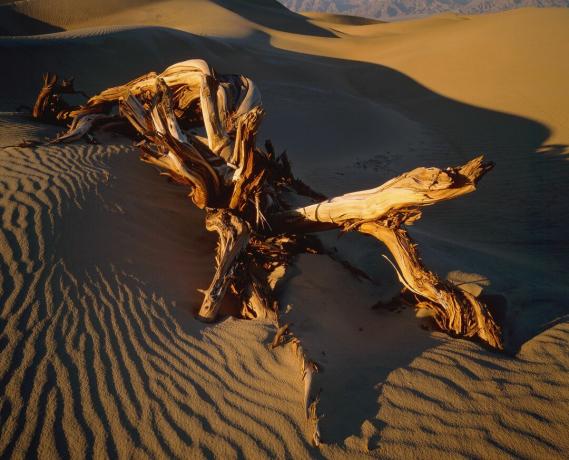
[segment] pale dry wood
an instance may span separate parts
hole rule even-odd
[[[52,144],[66,142],[71,142],[79,139],[87,135],[93,128],[93,127],[97,122],[111,118],[110,116],[103,114],[87,114],[80,117],[74,118],[68,131],[57,137],[47,144]]]
[[[376,188],[347,194],[304,207],[272,215],[270,221],[275,228],[286,228],[290,231],[316,231],[339,227],[345,230],[355,230],[372,235],[384,243],[392,254],[398,266],[398,277],[405,287],[420,297],[416,307],[431,309],[440,329],[461,337],[476,338],[496,349],[503,349],[501,330],[487,306],[468,293],[440,279],[423,265],[414,244],[402,226],[411,224],[421,217],[419,208],[457,197],[474,191],[479,180],[494,166],[480,155],[463,166],[443,170],[436,168],[418,168],[395,178]]]
[[[146,110],[141,101],[130,93],[120,103],[121,113],[130,121],[132,125],[147,141],[139,144],[143,153],[142,160],[158,167],[175,180],[192,188],[191,197],[195,204],[201,208],[214,205],[219,194],[220,182],[219,176],[209,160],[190,143],[189,139],[179,126],[172,107],[170,90],[162,79],[158,77],[155,80],[155,88],[150,110]]]
[[[216,318],[226,291],[236,274],[239,258],[247,247],[250,235],[250,230],[247,223],[232,213],[226,210],[209,210],[206,219],[206,230],[218,232],[219,238],[216,253],[216,271],[210,285],[207,290],[203,291],[204,300],[198,312],[199,319],[206,322],[213,322]]]
[[[227,109],[225,98],[218,105],[218,82],[212,75],[202,74],[200,86],[200,98],[203,115],[204,125],[206,130],[209,147],[211,151],[222,158],[227,161],[231,157],[232,143],[223,123],[220,114],[219,108]]]
[[[216,76],[212,68],[204,60],[194,59],[174,64],[159,74],[151,72],[122,85],[108,89],[89,99],[87,104],[69,112],[68,118],[76,118],[95,113],[107,113],[121,101],[131,97],[149,100],[155,95],[157,78],[172,90],[171,105],[176,118],[192,120],[204,126],[207,134],[207,145],[213,154],[224,159],[226,163],[231,164],[230,158],[235,155],[234,150],[235,131],[241,117],[262,106],[260,93],[253,81],[243,76]],[[200,116],[196,116],[198,104]]]
[[[440,329],[461,337],[470,338],[477,338],[491,347],[498,349],[503,349],[500,329],[486,305],[467,291],[463,290],[449,282],[441,279],[437,275],[425,268],[417,250],[417,246],[411,239],[405,229],[396,225],[392,228],[376,222],[366,222],[357,226],[356,230],[374,237],[384,243],[394,258],[397,265],[396,271],[399,279],[404,286],[420,298],[415,307],[427,309],[432,312],[434,320]]]
[[[262,184],[267,171],[263,168],[262,157],[255,152],[256,144],[256,134],[264,113],[262,109],[256,107],[240,118],[238,125],[234,157],[236,161],[236,170],[233,178],[234,186],[229,204],[229,208],[241,211],[252,201],[255,205],[257,213],[257,222],[262,211],[257,203],[255,203],[255,195],[261,192]]]
[[[432,205],[439,202],[455,198],[474,191],[478,182],[494,165],[490,162],[485,162],[482,155],[462,166],[444,169],[420,167],[390,180],[377,188],[354,192],[319,202],[315,204],[275,214],[270,221],[276,228],[291,231],[316,231],[339,227],[350,221],[375,221],[408,209]],[[415,214],[414,219],[420,218],[420,214]]]

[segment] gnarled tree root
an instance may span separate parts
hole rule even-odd
[[[398,266],[398,277],[403,285],[419,297],[417,307],[431,310],[440,329],[461,337],[478,339],[493,348],[503,350],[503,345],[500,328],[485,305],[469,293],[441,279],[424,267],[417,250],[404,228],[405,224],[410,225],[422,217],[420,207],[457,197],[474,191],[477,183],[494,166],[480,156],[462,166],[443,170],[436,168],[418,168],[393,179],[374,189],[355,192],[304,207],[271,215],[270,223],[277,229],[286,227],[293,231],[314,231],[341,228],[345,231],[354,230],[374,236],[385,244],[392,254]]]
[[[376,222],[366,222],[357,226],[356,230],[374,237],[384,243],[391,253],[397,264],[396,272],[401,283],[418,297],[417,308],[424,308],[430,310],[436,323],[441,330],[457,336],[468,338],[477,338],[492,348],[503,349],[500,330],[486,305],[471,294],[444,280],[425,268],[417,251],[417,245],[413,242],[404,228],[399,227],[391,228]]]

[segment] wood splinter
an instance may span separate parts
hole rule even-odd
[[[314,380],[319,371],[319,367],[315,362],[308,358],[307,354],[299,339],[295,337],[291,341],[291,350],[299,362],[302,378],[304,385],[304,395],[303,402],[305,414],[309,425],[309,431],[311,434],[311,440],[314,446],[318,447],[321,443],[321,437],[319,425],[320,419],[324,416],[318,415],[318,411],[319,397],[321,389],[315,392]]]

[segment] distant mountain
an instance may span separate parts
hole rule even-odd
[[[493,12],[522,7],[569,7],[569,0],[442,0],[278,0],[293,11],[302,12],[310,11],[361,16],[384,20],[397,19],[406,17],[430,15],[449,11],[464,14],[475,14]]]

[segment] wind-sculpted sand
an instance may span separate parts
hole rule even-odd
[[[51,9],[32,1],[17,3],[16,18],[0,25],[0,31],[22,37],[0,37],[0,59],[7,71],[0,73],[0,255],[0,458],[114,458],[563,458],[569,450],[569,336],[567,208],[569,127],[567,81],[569,14],[566,10],[525,10],[478,17],[444,16],[390,25],[322,15],[298,16],[269,1],[124,2],[120,9],[105,1],[87,15],[72,14],[72,2],[51,0]],[[497,165],[473,195],[429,209],[410,232],[418,240],[428,266],[460,283],[478,280],[505,323],[508,354],[496,354],[473,343],[428,330],[428,319],[416,319],[412,308],[387,302],[399,289],[392,267],[381,258],[384,248],[360,235],[322,234],[322,239],[335,256],[302,255],[278,291],[284,316],[321,368],[322,447],[314,449],[308,439],[298,365],[287,347],[270,348],[274,328],[270,324],[229,318],[207,326],[192,317],[212,276],[215,236],[204,229],[202,216],[181,189],[138,160],[138,151],[124,138],[107,133],[96,134],[99,146],[84,143],[17,148],[22,139],[43,140],[55,137],[59,128],[32,122],[15,111],[19,104],[32,104],[45,70],[76,76],[76,86],[90,94],[189,57],[204,58],[223,73],[245,73],[258,83],[268,115],[259,138],[271,137],[279,151],[286,148],[297,173],[314,188],[330,195],[372,187],[418,165],[455,166],[482,152]],[[367,272],[372,280],[358,279],[341,264],[342,259]]]
[[[199,300],[194,288],[207,280],[206,268],[213,245],[212,237],[191,221],[197,215],[178,188],[168,184],[137,161],[134,149],[111,141],[103,146],[78,145],[30,149],[13,147],[4,149],[1,161],[3,222],[1,235],[2,253],[2,441],[0,449],[7,457],[35,451],[41,456],[98,456],[105,451],[110,457],[196,455],[283,457],[307,447],[298,431],[301,424],[299,395],[290,388],[295,386],[291,365],[281,352],[273,353],[264,345],[270,328],[250,322],[229,319],[206,329],[192,318],[187,302]],[[2,125],[10,129],[9,137],[32,134],[3,116]]]

